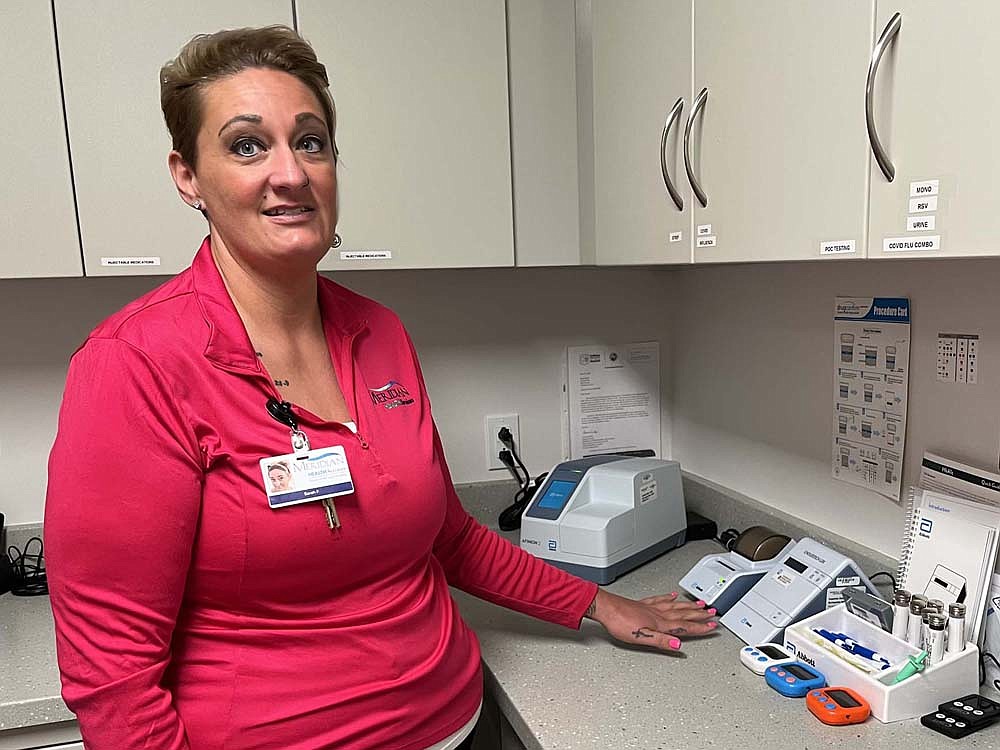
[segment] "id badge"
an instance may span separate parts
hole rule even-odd
[[[355,492],[344,449],[341,445],[302,452],[264,458],[259,461],[269,506],[273,509],[335,497]]]

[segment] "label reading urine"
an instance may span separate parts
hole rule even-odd
[[[821,242],[820,249],[820,254],[825,255],[851,253],[856,253],[856,245],[855,240],[842,240],[838,241]]]
[[[914,198],[909,200],[908,213],[914,213],[933,212],[937,210],[938,204],[938,198],[934,196],[927,198]]]
[[[940,250],[940,235],[920,237],[907,238],[909,237],[885,238],[883,241],[883,252],[887,253],[892,252],[921,251],[935,251]]]
[[[939,194],[939,180],[935,179],[936,180],[918,181],[910,182],[910,197],[928,196],[935,196]]]
[[[160,257],[101,257],[100,262],[100,266],[160,266],[161,262]]]
[[[697,236],[707,236],[712,234],[712,224],[706,224],[704,225],[697,225]]]
[[[909,231],[925,231],[934,230],[936,225],[936,215],[918,216],[908,216],[906,229]]]
[[[367,260],[392,259],[392,252],[389,250],[359,250],[357,251],[340,251],[340,260]]]
[[[676,232],[671,232],[669,235],[669,242],[673,243],[681,241],[683,237],[683,232],[680,231]]]
[[[717,247],[717,238],[713,235],[714,236],[700,237],[697,238],[697,248]]]

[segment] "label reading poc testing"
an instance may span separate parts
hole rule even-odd
[[[856,245],[855,240],[844,240],[838,241],[821,242],[820,249],[820,254],[824,255],[850,253],[856,253]]]
[[[302,454],[289,454],[264,458],[259,461],[269,505],[272,509],[330,498],[353,493],[354,487],[343,446],[335,446],[311,450]]]

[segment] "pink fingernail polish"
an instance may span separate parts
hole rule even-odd
[[[714,608],[712,608],[708,610],[708,612],[711,616],[712,615],[716,614],[717,610]]]
[[[680,640],[676,638],[672,638],[669,642],[669,646],[673,649],[679,649],[681,645]]]
[[[717,627],[718,623],[715,621],[711,621],[708,623],[708,627],[713,628]]]
[[[675,597],[678,596],[678,592],[674,591],[676,592],[671,592],[671,594],[670,595]]]
[[[702,600],[699,600],[695,603],[699,606],[705,606],[706,603]]]

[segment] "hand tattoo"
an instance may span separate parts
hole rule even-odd
[[[641,628],[632,632],[633,637],[637,639],[642,638],[653,638],[654,636],[653,634],[645,631],[646,630]]]
[[[673,635],[680,635],[688,633],[687,628],[679,627],[666,631]]]

